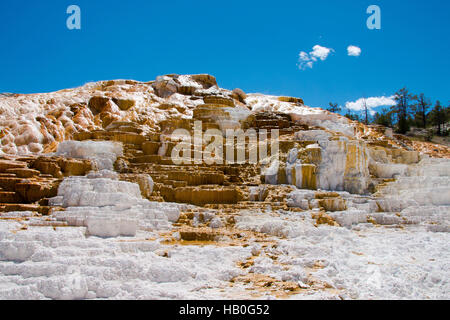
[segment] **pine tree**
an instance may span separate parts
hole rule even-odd
[[[409,121],[409,117],[411,109],[410,102],[417,98],[408,92],[407,88],[403,88],[396,92],[394,100],[398,103],[391,108],[392,112],[396,115],[397,121],[397,129],[398,133],[405,134],[409,129],[410,125]]]
[[[440,135],[444,135],[445,131],[445,125],[449,119],[449,107],[445,108],[441,105],[440,101],[437,101],[433,109],[430,113],[430,116],[432,124],[438,127],[437,134]]]
[[[360,120],[359,115],[355,113],[353,113],[350,109],[346,108],[346,112],[344,116],[353,121],[357,121],[359,122]]]
[[[392,127],[393,125],[392,116],[392,112],[385,108],[383,108],[381,112],[377,112],[374,117],[374,121],[372,121],[376,124],[382,125],[388,127]]]
[[[421,93],[417,99],[417,103],[415,106],[415,117],[417,121],[421,124],[423,128],[427,128],[427,123],[428,111],[431,106],[431,104],[428,99],[427,99],[423,93]]]
[[[364,120],[365,125],[368,125],[369,123],[369,111],[366,100],[367,99],[363,98],[363,109],[365,117],[365,122]]]
[[[330,102],[328,107],[327,110],[334,113],[337,113],[341,111],[341,108],[337,105],[339,104]]]

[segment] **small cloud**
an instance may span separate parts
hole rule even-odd
[[[396,101],[394,100],[394,96],[389,97],[381,96],[382,97],[377,97],[361,98],[353,102],[347,102],[346,104],[346,108],[355,111],[363,111],[364,109],[364,105],[365,103],[370,113],[373,115],[375,114],[375,110],[372,109],[374,109],[381,106],[392,106],[396,104]]]
[[[313,47],[313,51],[309,54],[314,57],[319,58],[323,61],[326,60],[326,59],[330,53],[330,52],[334,51],[333,49],[320,46],[321,45],[317,45]]]
[[[301,51],[299,54],[299,61],[298,65],[299,69],[304,70],[308,68],[312,68],[314,63],[318,61],[320,59],[321,61],[325,61],[327,59],[331,52],[335,51],[331,48],[329,48],[323,47],[319,45],[315,45],[312,49],[314,50],[308,53]]]
[[[350,45],[352,46],[348,46],[347,50],[348,52],[348,56],[353,56],[357,57],[361,55],[361,48],[360,48],[356,46]]]
[[[306,61],[310,60],[309,55],[305,52],[301,51],[303,52],[300,52],[299,56],[300,60],[305,61]]]

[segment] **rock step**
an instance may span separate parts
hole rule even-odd
[[[204,103],[207,104],[211,104],[224,105],[230,107],[235,107],[235,103],[234,103],[233,99],[223,97],[215,96],[207,96],[203,98]]]
[[[213,106],[209,105],[202,105],[194,109],[193,114],[193,118],[197,120],[212,121],[210,122],[220,119],[230,119],[230,114],[226,110],[229,106],[223,106],[217,105]]]
[[[26,203],[32,203],[40,200],[44,198],[49,198],[53,197],[57,195],[58,185],[59,187],[60,182],[56,182],[52,183],[44,184],[40,182],[26,182],[24,183],[17,183],[15,187],[16,192],[21,196]]]
[[[15,203],[20,203],[22,200],[20,196],[15,192],[7,191],[0,191],[0,203],[4,204],[6,203],[10,204]]]
[[[215,204],[219,203],[224,204],[234,204],[243,199],[240,190],[236,187],[229,187],[216,185],[200,186],[190,187],[192,186],[174,188],[166,185],[160,185],[159,194],[163,197],[166,202],[172,202],[192,204],[200,206],[203,206],[207,204]]]
[[[138,157],[141,157],[145,155],[143,151],[142,150],[134,149],[127,149],[126,151],[125,149],[123,153],[125,158],[130,159]]]
[[[35,204],[24,204],[16,203],[14,204],[1,204],[0,207],[0,212],[8,212],[19,211],[21,212],[25,211],[38,212],[39,208],[39,205]]]
[[[220,185],[224,183],[225,178],[223,173],[213,172],[179,172],[168,172],[168,180],[184,181],[190,186],[202,185],[206,185],[210,184],[215,185]]]
[[[17,184],[22,182],[23,180],[22,178],[12,177],[0,177],[0,186],[3,190],[15,192]]]
[[[282,96],[284,97],[279,97],[278,100],[282,102],[287,102],[296,104],[301,105],[305,104],[304,103],[303,99],[299,98],[292,97],[288,97]]]
[[[268,120],[272,119],[283,120],[291,121],[291,117],[287,114],[274,112],[260,112],[256,114],[255,115],[255,119],[258,120]]]
[[[130,159],[131,164],[129,165],[138,164],[158,164],[173,165],[173,163],[172,159],[173,158],[156,155],[143,155],[145,156],[140,156]]]
[[[40,227],[68,227],[69,225],[67,222],[63,221],[52,221],[40,220],[36,220],[29,223],[28,224],[29,226]]]
[[[187,228],[179,231],[181,239],[181,240],[186,241],[215,241],[220,234],[215,231],[211,229],[191,228]]]
[[[16,161],[12,160],[0,160],[0,173],[4,173],[9,169],[25,168],[27,167],[27,163],[25,162]]]
[[[24,168],[14,168],[12,169],[7,169],[6,172],[9,173],[13,174],[19,178],[29,178],[33,177],[38,176],[40,175],[40,171],[32,169]]]
[[[87,132],[83,132],[74,134],[74,140],[81,141],[87,140],[100,141],[114,141],[121,142],[125,144],[129,144],[140,145],[147,140],[146,136],[136,133],[132,132],[110,131],[103,131],[99,131]]]
[[[286,128],[290,127],[291,123],[291,122],[287,120],[269,119],[267,120],[256,120],[256,127],[260,128],[264,128],[268,127],[281,129],[282,128]]]
[[[185,187],[188,186],[188,182],[184,181],[174,180],[169,180],[165,179],[165,180],[160,181],[165,185],[171,186],[175,188],[181,187]]]
[[[160,147],[161,147],[162,144],[159,142],[149,141],[145,141],[142,145],[142,150],[144,155],[157,155]]]
[[[140,134],[144,131],[139,127],[139,125],[133,122],[125,122],[115,121],[117,122],[113,122],[104,130],[109,131],[113,131],[125,133],[135,133]]]
[[[127,138],[118,138],[115,140],[126,140],[124,141],[119,141],[127,143],[130,139],[132,141],[138,139],[144,142],[145,140],[150,141],[160,141],[160,133],[153,132],[146,135],[145,136],[139,133],[135,132],[128,132],[132,130],[127,128],[125,132],[115,130],[111,131],[100,130],[89,132],[85,131],[76,133],[73,136],[73,140],[79,141],[92,140],[98,140],[111,141],[109,140],[115,141],[114,137],[124,136]],[[144,137],[142,138],[137,138],[136,136]]]
[[[0,177],[9,178],[16,178],[17,176],[15,174],[11,173],[0,173]]]
[[[190,131],[194,130],[193,129],[195,119],[185,119],[177,118],[175,119],[167,119],[163,121],[162,121],[158,124],[161,128],[161,132],[164,132],[165,134],[169,133],[169,134],[176,130],[177,129],[184,129]],[[160,142],[160,139],[156,140]]]

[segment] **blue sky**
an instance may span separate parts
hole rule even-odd
[[[428,97],[446,104],[450,103],[450,62],[449,58],[450,46],[450,2],[439,0],[389,0],[267,1],[215,1],[179,0],[163,1],[143,0],[113,1],[94,0],[48,1],[13,0],[0,2],[0,35],[2,42],[0,53],[0,92],[32,93],[53,91],[82,85],[86,82],[111,79],[134,79],[148,82],[159,75],[173,73],[183,74],[208,73],[216,76],[221,87],[231,89],[238,87],[247,92],[294,96],[304,98],[306,104],[315,107],[326,107],[331,100],[342,104],[364,97],[389,96],[405,85],[414,93],[424,92]],[[301,71],[297,66],[300,51],[309,53],[315,45],[334,49],[325,61],[318,61],[310,68]],[[67,7],[74,4],[81,8],[82,30],[67,30]],[[366,25],[368,5],[377,4],[381,9],[381,30],[369,30]],[[350,44],[360,47],[363,53],[358,57],[347,56],[347,48]]]

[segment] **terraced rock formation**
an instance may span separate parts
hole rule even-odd
[[[425,143],[414,143],[384,127],[364,125],[330,112],[305,106],[301,98],[268,96],[221,89],[211,75],[166,75],[148,83],[126,80],[103,81],[53,93],[0,97],[0,299],[39,299],[116,299],[293,298],[381,299],[388,298],[449,298],[449,257],[450,153],[448,148]]]

